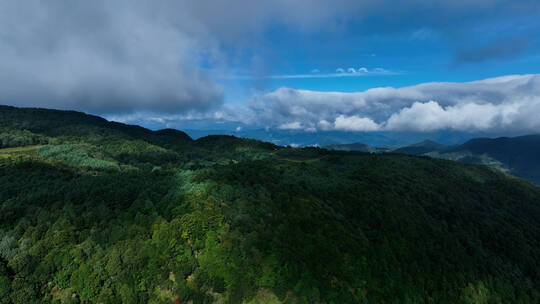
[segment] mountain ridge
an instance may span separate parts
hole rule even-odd
[[[66,124],[80,125],[89,124],[101,127],[124,131],[128,134],[132,135],[143,134],[155,134],[172,135],[192,140],[187,133],[179,130],[167,128],[154,131],[137,125],[124,124],[119,122],[109,121],[99,116],[71,110],[54,110],[42,108],[19,108],[11,106],[0,105],[0,127],[4,127],[8,126],[17,128],[26,129],[37,132],[43,130],[47,132],[53,132],[57,128],[62,128],[63,131],[69,131],[69,129],[63,129]],[[35,116],[47,116],[47,119],[41,118],[41,122],[46,121],[47,128],[40,126],[35,119]],[[19,124],[14,126],[9,124],[13,119],[9,117],[18,116],[14,119],[18,120]]]
[[[430,140],[425,140],[418,143],[402,147],[398,147],[384,151],[379,150],[375,147],[370,148],[372,152],[387,153],[399,153],[411,155],[426,156],[449,159],[469,163],[474,163],[483,164],[498,168],[530,181],[536,184],[540,184],[540,161],[537,155],[540,155],[540,135],[535,134],[512,137],[484,138],[479,138],[471,139],[460,145],[446,146]],[[340,145],[354,151],[356,146],[360,146],[363,144],[355,143],[354,144]],[[326,148],[335,149],[333,145]]]

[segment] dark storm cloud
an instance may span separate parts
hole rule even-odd
[[[160,13],[161,7],[132,2],[102,1],[0,1],[0,102],[24,106],[37,106],[79,109],[98,113],[127,112],[139,110],[150,110],[158,112],[175,112],[205,109],[221,102],[221,89],[198,66],[197,57],[200,49],[196,40],[188,36],[165,14]]]

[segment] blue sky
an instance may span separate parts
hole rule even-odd
[[[375,20],[370,32],[363,29],[364,24],[350,24],[334,30],[324,30],[313,33],[302,33],[286,27],[279,27],[264,32],[262,45],[258,45],[252,49],[250,54],[235,64],[234,68],[239,70],[238,74],[245,76],[255,73],[254,78],[226,80],[221,80],[225,89],[225,99],[231,103],[250,98],[251,90],[272,90],[283,87],[322,91],[335,91],[352,92],[387,86],[400,87],[429,82],[447,81],[452,82],[463,82],[513,74],[534,74],[540,70],[540,56],[538,43],[533,36],[540,36],[539,21],[531,20],[526,23],[527,17],[520,15],[512,18],[503,17],[493,20],[478,21],[459,25],[459,33],[449,32],[444,28],[434,28],[427,24],[413,24],[405,26],[403,30],[390,28],[385,31],[377,31],[377,25],[385,26],[384,21]],[[357,70],[363,67],[372,70],[378,68],[388,70],[387,74],[370,74],[353,77],[285,78],[277,79],[264,77],[291,75],[308,75],[335,74],[337,69],[353,68]],[[462,58],[466,52],[472,53],[469,59]],[[235,53],[233,48],[226,53]],[[495,50],[489,52],[490,47]]]
[[[472,0],[468,1],[418,0],[395,1],[309,0],[238,0],[192,1],[100,0],[89,2],[21,0],[17,1],[0,0],[0,104],[79,110],[104,116],[109,119],[152,127],[199,128],[262,128],[308,132],[337,131],[351,132],[398,131],[432,132],[437,131],[508,133],[539,133],[540,125],[534,114],[540,112],[540,2],[531,0]]]

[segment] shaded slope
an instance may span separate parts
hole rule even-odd
[[[528,135],[512,138],[504,137],[492,139],[486,138],[471,140],[458,147],[449,150],[447,153],[468,151],[476,155],[481,155],[485,154],[499,161],[507,167],[511,174],[531,181],[540,185],[540,135]]]
[[[193,141],[187,134],[181,131],[169,129],[154,131],[135,125],[128,125],[116,122],[110,122],[100,117],[79,112],[34,108],[19,108],[8,106],[0,106],[0,128],[5,128],[19,130],[27,130],[35,133],[54,137],[61,136],[113,136],[128,137],[136,139],[143,139],[150,142],[155,143],[175,145],[182,145]]]
[[[447,149],[447,146],[438,143],[430,140],[426,140],[415,144],[398,148],[393,150],[392,152],[405,154],[416,155],[421,155],[432,152],[441,151]]]

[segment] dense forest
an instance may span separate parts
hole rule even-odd
[[[194,141],[183,132],[171,129],[155,131],[108,121],[78,112],[0,107],[0,303],[393,303],[538,303],[540,299],[540,188],[485,166],[402,154],[374,154],[309,148],[297,149],[228,136],[209,136]]]

